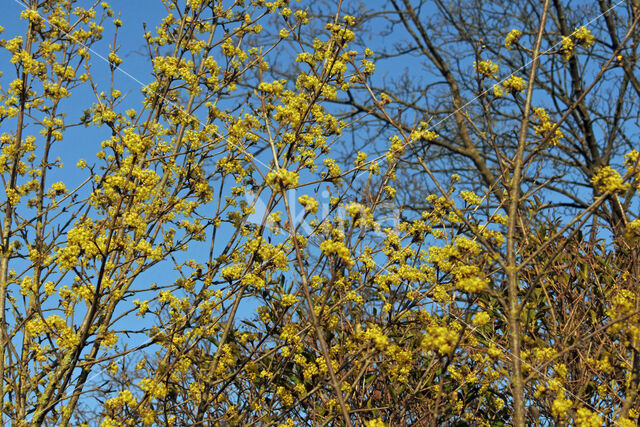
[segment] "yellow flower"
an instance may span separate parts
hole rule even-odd
[[[483,202],[483,198],[470,191],[469,191],[464,190],[460,192],[460,197],[466,202],[470,205],[479,205]]]
[[[594,42],[594,37],[592,33],[586,27],[582,26],[575,29],[574,36],[578,42],[580,46],[586,49],[590,47]]]
[[[525,88],[525,84],[524,80],[520,77],[511,75],[510,77],[503,82],[503,87],[506,92],[514,94],[518,92],[522,92]]]
[[[473,317],[472,321],[473,325],[479,326],[483,326],[488,323],[490,319],[490,315],[488,313],[484,312],[479,312]]]
[[[287,307],[294,305],[298,300],[296,296],[293,294],[286,294],[282,297],[281,302],[282,306]]]
[[[458,333],[449,326],[444,326],[432,325],[427,328],[427,333],[423,338],[421,345],[425,350],[435,350],[442,355],[449,354],[454,351],[454,346],[458,340]]]
[[[543,138],[546,138],[549,133],[555,125],[550,119],[544,108],[534,108],[535,118],[537,118],[538,123],[534,127],[535,133]],[[557,145],[560,140],[565,136],[560,129],[555,129],[553,136],[549,138],[548,142],[553,145]]]
[[[617,171],[610,166],[606,166],[599,169],[590,181],[598,192],[604,193],[605,192],[618,193],[626,191],[629,187],[629,184],[624,184],[621,176],[618,171]]]
[[[586,427],[599,427],[603,425],[603,421],[601,417],[597,414],[593,412],[586,408],[581,408],[577,410],[576,416],[574,421],[577,426]]]
[[[475,276],[464,278],[456,282],[456,288],[463,290],[467,292],[478,292],[483,290],[487,288],[488,283],[487,279],[485,279]]]
[[[310,214],[314,214],[317,213],[319,204],[315,199],[307,195],[303,195],[298,198],[298,202],[306,209],[304,210],[310,213]]]
[[[505,48],[510,49],[512,45],[513,45],[518,42],[522,34],[522,32],[516,29],[512,29],[506,37],[505,40]]]
[[[53,193],[57,195],[63,194],[67,191],[66,188],[65,184],[62,182],[57,182],[53,184],[51,188]]]
[[[388,337],[382,332],[381,328],[377,325],[372,325],[364,334],[364,338],[373,343],[378,350],[384,350],[388,346],[389,342]]]
[[[122,59],[119,58],[115,52],[111,52],[108,56],[108,59],[110,63],[117,67],[118,66],[123,62]]]
[[[503,96],[504,92],[503,88],[498,84],[494,84],[493,86],[493,90],[494,96],[498,98]]]
[[[493,63],[491,60],[484,60],[479,62],[474,61],[473,66],[474,64],[474,69],[477,73],[482,75],[484,77],[493,78],[498,71],[498,65]]]
[[[552,405],[552,413],[557,416],[562,417],[567,413],[572,406],[573,402],[565,397],[564,391],[559,392]]]
[[[344,260],[345,261],[350,261],[350,254],[349,250],[342,241],[335,241],[331,239],[325,241],[321,243],[320,248],[323,253],[327,256],[335,255]]]
[[[284,190],[294,187],[298,184],[299,174],[294,171],[289,171],[285,169],[279,169],[276,171],[272,171],[267,174],[266,181],[267,184],[277,191]]]
[[[636,427],[636,423],[628,418],[619,418],[619,419],[615,421],[615,425],[621,427]]]
[[[572,56],[575,45],[573,41],[570,37],[563,36],[561,40],[562,48],[561,46],[561,51],[563,54],[565,60],[567,60]]]
[[[636,219],[628,223],[626,227],[625,234],[625,238],[628,240],[635,242],[640,236],[640,219]]]

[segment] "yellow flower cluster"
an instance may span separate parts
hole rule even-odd
[[[468,191],[464,190],[460,192],[460,196],[467,204],[472,205],[481,205],[484,200],[484,198],[477,195],[471,191]]]
[[[69,326],[64,319],[57,315],[52,315],[45,319],[44,320],[38,317],[27,322],[25,330],[29,337],[38,337],[49,333],[52,337],[56,337],[55,341],[59,347],[65,350],[73,350],[80,340],[80,338],[73,327]]]
[[[454,349],[454,345],[458,342],[459,336],[457,331],[453,328],[446,326],[432,325],[427,328],[425,336],[424,336],[421,344],[424,350],[429,351],[435,350],[442,355],[451,354]]]
[[[618,319],[630,316],[630,320],[637,319],[638,315],[634,315],[636,305],[638,300],[638,296],[628,289],[620,289],[616,289],[611,299],[611,306],[604,312],[610,319]],[[615,333],[622,331],[627,333],[636,339],[640,338],[640,328],[635,324],[630,324],[626,322],[617,322],[612,325],[611,330]]]
[[[460,279],[456,282],[456,287],[466,292],[478,292],[483,290],[487,288],[488,284],[488,280],[477,276],[473,276],[469,277],[465,277]]]
[[[328,158],[323,161],[324,164],[327,168],[327,172],[322,175],[325,176],[332,178],[336,178],[340,176],[341,174],[341,170],[339,166],[334,159],[330,158]]]
[[[354,219],[356,226],[376,226],[370,208],[356,202],[351,202],[345,206],[345,210],[348,216]]]
[[[581,27],[575,29],[573,36],[578,40],[578,44],[584,48],[588,48],[593,45],[595,39],[593,35],[590,30],[583,26],[579,26]]]
[[[588,409],[583,407],[578,409],[574,420],[576,425],[584,427],[599,427],[604,425],[602,417]]]
[[[484,311],[475,314],[472,320],[472,324],[476,326],[483,326],[490,322],[490,314]]]
[[[502,87],[496,83],[493,87],[494,95],[497,97],[501,97],[505,93],[516,94],[514,93],[522,92],[525,88],[525,83],[523,78],[516,76],[511,75],[511,76],[502,82]]]
[[[351,30],[339,24],[328,23],[325,28],[331,32],[331,38],[340,44],[340,45],[345,44],[354,40],[355,38],[355,33]]]
[[[499,69],[498,65],[494,63],[490,60],[483,60],[479,62],[474,61],[473,65],[476,72],[485,78],[495,78],[497,73]]]
[[[425,122],[420,122],[419,126],[411,132],[410,137],[411,142],[423,140],[428,142],[433,141],[439,137],[437,133],[429,129],[429,123]]]
[[[295,187],[298,183],[299,175],[296,171],[290,171],[281,168],[276,171],[272,171],[268,173],[266,179],[266,183],[276,191],[280,191]]]
[[[389,344],[389,339],[382,331],[378,325],[371,325],[364,333],[364,339],[370,342],[379,350],[385,350]]]
[[[575,29],[574,33],[569,36],[562,36],[561,41],[561,46],[560,51],[563,55],[564,59],[566,60],[570,59],[573,55],[576,45],[577,45],[585,49],[587,49],[593,45],[595,39],[592,33],[586,27],[582,26]]]
[[[240,263],[241,264],[234,264],[226,267],[221,270],[221,276],[226,280],[236,280],[242,277],[242,273],[244,272],[246,267],[244,264]]]
[[[640,219],[636,219],[626,224],[625,231],[625,237],[628,241],[633,242],[637,242],[640,237]]]
[[[549,115],[544,108],[534,108],[534,117],[538,120],[534,128],[536,135],[537,135],[543,138],[549,138],[548,141],[551,145],[557,145],[564,136],[563,132],[558,128],[556,129],[551,137],[548,136],[551,131],[555,125],[550,119]]]
[[[598,192],[602,193],[606,192],[615,193],[620,193],[626,191],[629,187],[629,183],[624,183],[619,172],[610,166],[606,166],[597,170],[597,171],[591,179],[591,183]]]
[[[625,154],[624,159],[624,163],[630,175],[634,177],[636,181],[640,181],[640,154],[637,150],[633,149],[633,150]],[[640,190],[637,185],[636,183],[636,187]]]
[[[31,54],[23,50],[17,50],[13,55],[9,62],[21,65],[24,71],[24,72],[42,77],[43,77],[46,72],[46,68],[45,64],[33,58]]]
[[[352,261],[350,257],[350,251],[342,241],[337,241],[332,239],[328,239],[321,243],[320,248],[323,253],[327,256],[336,256],[347,262]]]
[[[80,255],[83,255],[82,259],[85,263],[87,258],[98,255],[100,251],[94,240],[94,234],[92,230],[93,225],[93,221],[88,219],[84,221],[76,223],[76,226],[70,230],[67,235],[67,246],[58,249],[58,265],[63,271],[68,270],[78,265]]]
[[[356,167],[360,167],[364,166],[367,160],[367,154],[361,151],[360,150],[357,154],[357,156],[355,162],[354,162]]]
[[[157,381],[153,379],[149,378],[143,378],[138,384],[141,390],[146,392],[154,398],[164,398],[168,393],[168,389],[163,381]]]
[[[174,78],[182,78],[189,84],[195,83],[197,79],[196,75],[193,73],[194,65],[193,61],[182,59],[178,59],[171,56],[166,57],[158,56],[153,59],[153,68],[155,72],[164,77],[169,79]],[[118,60],[112,61],[114,64],[118,64]],[[215,69],[215,64],[211,64]],[[118,58],[114,53],[115,59]]]
[[[124,136],[122,141],[127,148],[133,153],[137,154],[141,154],[151,146],[151,142],[149,138],[143,137],[133,129],[129,128],[124,130]]]
[[[564,390],[558,391],[554,400],[552,404],[552,413],[556,416],[561,418],[564,417],[571,408],[573,406],[573,402],[567,398]]]
[[[505,46],[508,50],[509,49],[515,44],[518,42],[522,34],[522,32],[521,31],[516,29],[512,29],[508,34],[505,39]]]
[[[120,65],[121,65],[123,61],[115,52],[111,52],[108,56],[108,60],[112,67],[116,68]]]
[[[287,294],[283,295],[280,302],[281,302],[282,306],[287,307],[291,306],[297,303],[298,299],[294,294]]]
[[[120,392],[118,396],[107,400],[105,403],[105,408],[109,410],[113,410],[124,406],[135,407],[137,403],[137,401],[130,390],[125,390]]]
[[[313,198],[307,195],[303,195],[298,198],[298,202],[306,209],[304,210],[308,212],[311,214],[316,214],[318,210],[319,202]]]
[[[561,51],[565,60],[568,60],[573,55],[573,51],[575,46],[574,42],[571,37],[563,36],[562,35],[561,42]]]
[[[637,427],[637,423],[633,421],[629,418],[621,417],[615,421],[615,425],[621,427]],[[636,416],[631,418],[638,418],[638,414]],[[630,414],[634,410],[629,410]]]
[[[283,82],[287,82],[285,81],[273,81],[272,83],[262,82],[259,84],[258,89],[259,90],[263,92],[276,95],[280,95],[283,92],[284,88]]]
[[[258,236],[247,241],[243,249],[243,253],[248,257],[254,256],[259,260],[267,263],[263,268],[273,269],[285,271],[288,271],[289,262],[287,255],[290,249],[290,244],[284,243],[276,245],[271,244],[261,236]],[[305,244],[299,240],[298,243],[304,249]],[[256,272],[255,274],[261,275]]]

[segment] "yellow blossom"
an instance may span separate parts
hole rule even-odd
[[[293,171],[289,171],[281,168],[276,171],[268,172],[266,179],[267,184],[277,191],[285,190],[291,188],[295,187],[298,183],[299,176],[297,172]]]
[[[598,192],[604,193],[605,192],[618,193],[626,191],[629,187],[629,185],[624,183],[621,176],[618,171],[609,166],[606,166],[601,168],[595,173],[590,182]]]
[[[483,326],[489,322],[490,320],[490,315],[486,312],[479,312],[473,317],[472,321],[473,325],[479,326]]]
[[[586,49],[593,45],[595,39],[593,35],[590,30],[583,26],[579,26],[581,27],[575,29],[573,36],[578,40],[578,44],[582,47]]]
[[[579,408],[576,412],[575,420],[576,426],[585,427],[599,427],[603,425],[603,419],[597,414],[586,408]]]
[[[522,34],[522,32],[521,31],[516,29],[512,29],[508,34],[505,39],[505,48],[510,49],[512,45],[513,45],[518,42]]]
[[[548,142],[552,145],[557,145],[564,135],[560,129],[556,128],[552,136],[549,138],[549,134],[555,125],[551,120],[549,116],[544,108],[534,108],[534,118],[537,122],[534,127],[536,134],[537,135],[543,138],[548,138]]]
[[[563,54],[564,59],[567,60],[573,55],[573,52],[575,45],[571,37],[563,36],[562,37],[561,42],[562,48],[561,46],[561,51]]]
[[[498,71],[498,65],[493,63],[491,60],[483,60],[479,62],[474,61],[473,65],[476,72],[484,77],[490,78],[494,78]]]
[[[522,92],[525,88],[525,83],[523,78],[516,76],[511,75],[510,77],[504,80],[502,84],[506,92],[514,94],[518,92]]]

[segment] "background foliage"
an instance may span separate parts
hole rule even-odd
[[[153,6],[167,10],[162,22],[145,24],[141,39],[152,82],[132,88],[121,76],[137,78],[121,51],[118,34],[123,24],[114,5],[66,0],[25,0],[20,18],[23,32],[0,41],[7,57],[0,83],[0,170],[3,186],[0,255],[0,336],[3,418],[19,424],[184,425],[378,425],[637,424],[640,367],[638,169],[637,3],[633,2],[442,2],[438,1],[334,2],[163,0]],[[91,156],[69,163],[83,149]]]

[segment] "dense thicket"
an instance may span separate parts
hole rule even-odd
[[[70,0],[24,0],[20,24],[12,23],[0,44],[7,58],[0,81],[0,171],[2,178],[0,253],[0,348],[2,371],[2,421],[26,425],[100,424],[105,425],[434,425],[617,424],[630,427],[638,421],[640,366],[638,168],[637,4],[590,2],[391,1],[382,3],[261,1],[163,0],[153,6],[167,11],[161,22],[147,24],[139,41],[118,38],[124,22],[105,1],[90,5]],[[144,42],[145,62],[122,51]]]

